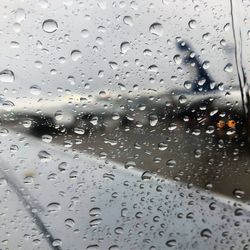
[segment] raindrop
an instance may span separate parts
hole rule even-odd
[[[158,119],[157,115],[150,115],[149,118],[150,126],[156,126],[158,121]]]
[[[159,150],[163,151],[167,149],[168,147],[169,146],[165,143],[162,142],[158,144],[158,146]]]
[[[53,239],[52,246],[54,247],[58,247],[62,245],[62,241],[59,239],[55,239],[54,241]]]
[[[192,87],[192,83],[190,81],[186,81],[184,82],[184,86],[186,89],[190,89]]]
[[[97,227],[102,221],[102,219],[101,218],[98,218],[91,220],[89,223],[91,227]]]
[[[58,29],[58,25],[56,21],[52,19],[48,19],[44,21],[42,25],[43,30],[48,33],[52,33],[56,31]]]
[[[163,34],[163,28],[162,24],[156,22],[152,24],[151,25],[149,29],[149,31],[153,34],[157,36],[162,36]]]
[[[133,26],[133,20],[131,16],[125,16],[123,19],[123,21],[126,25]]]
[[[77,50],[73,50],[71,53],[71,57],[73,61],[78,61],[81,57],[82,59],[82,55],[81,51]]]
[[[10,83],[14,82],[15,78],[14,73],[10,70],[4,69],[6,70],[1,71],[0,74],[0,81],[3,82]]]
[[[206,228],[207,229],[203,229],[200,234],[201,236],[207,239],[212,237],[212,233],[210,229]]]
[[[176,167],[176,161],[172,159],[171,159],[167,161],[166,166],[170,168],[172,168]]]
[[[117,70],[118,68],[118,64],[115,62],[110,61],[109,63],[110,67],[114,70]]]
[[[234,213],[236,217],[237,216],[242,216],[243,214],[243,212],[244,210],[240,208],[237,208]]]
[[[187,102],[187,97],[183,95],[181,95],[178,100],[180,104],[183,104]]]
[[[38,157],[40,158],[41,162],[49,162],[52,158],[52,156],[46,151],[43,150],[38,153]]]
[[[50,143],[51,142],[53,137],[50,135],[44,134],[46,135],[42,135],[42,141],[48,143]]]
[[[93,207],[95,208],[91,208],[89,211],[89,215],[94,217],[102,215],[101,214],[101,209],[97,207]]]
[[[126,54],[128,51],[129,49],[130,51],[130,43],[128,42],[123,42],[122,44],[121,42],[120,49],[122,54]]]
[[[89,31],[87,29],[83,29],[81,32],[81,35],[83,38],[87,38],[89,35]]]
[[[30,93],[33,95],[37,95],[35,96],[40,95],[41,91],[41,90],[40,86],[36,85],[32,85],[30,88]]]
[[[152,173],[150,171],[146,171],[142,173],[141,178],[143,180],[150,180],[152,177]]]
[[[233,65],[230,63],[229,63],[225,66],[224,71],[230,73],[233,71]]]
[[[67,163],[66,162],[62,162],[58,165],[58,169],[62,172],[64,172],[67,168]]]
[[[239,189],[235,189],[233,192],[234,196],[239,199],[243,198],[245,194],[245,192],[243,190]]]
[[[158,70],[158,66],[154,65],[152,65],[148,67],[148,71],[150,72],[157,73],[159,69]]]
[[[177,245],[177,243],[175,239],[172,239],[168,241],[167,240],[166,245],[169,247],[176,247]]]
[[[69,228],[73,228],[75,225],[75,221],[73,219],[69,218],[67,218],[64,222],[66,227]]]
[[[47,205],[47,210],[49,213],[53,213],[58,212],[61,208],[61,207],[60,203],[54,202],[51,203]]]
[[[180,55],[175,55],[173,59],[176,64],[179,65],[182,63],[182,59]]]
[[[197,24],[195,20],[190,20],[188,24],[188,25],[190,28],[191,29],[195,29],[196,28],[196,24]]]

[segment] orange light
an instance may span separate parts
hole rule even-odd
[[[225,122],[223,120],[219,120],[217,123],[217,127],[221,129],[225,127]]]
[[[229,128],[234,128],[236,126],[236,122],[233,120],[228,120],[227,125]]]

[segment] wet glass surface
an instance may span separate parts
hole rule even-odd
[[[2,49],[0,60],[0,154],[1,159],[0,180],[0,209],[0,249],[151,249],[250,249],[249,203],[250,199],[249,108],[249,93],[247,81],[249,77],[249,3],[245,1],[192,1],[188,0],[126,1],[112,1],[44,0],[32,1],[2,0],[0,4],[0,45]]]

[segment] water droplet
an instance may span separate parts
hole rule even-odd
[[[196,24],[197,24],[195,20],[190,20],[188,24],[188,25],[190,28],[191,29],[195,29],[196,28]]]
[[[169,127],[168,125],[168,130],[171,131],[175,130],[177,128],[177,124],[175,123],[170,123]]]
[[[173,59],[176,64],[179,65],[182,63],[182,59],[180,55],[175,55]]]
[[[114,70],[117,70],[118,68],[118,64],[115,62],[111,62],[113,61],[109,62],[110,67]]]
[[[163,151],[167,149],[168,147],[169,146],[165,143],[162,142],[158,144],[158,146],[159,150]]]
[[[233,192],[234,196],[239,199],[243,198],[245,194],[245,192],[243,190],[239,189],[235,189]]]
[[[50,135],[44,134],[46,135],[42,135],[42,141],[48,143],[50,143],[52,141],[53,137]]]
[[[13,109],[15,106],[16,105],[12,102],[8,100],[7,100],[2,103],[2,107],[4,110],[9,111],[13,110]]]
[[[136,165],[137,164],[133,161],[127,161],[124,166],[126,169],[130,169],[135,167]]]
[[[59,239],[54,239],[52,243],[53,248],[54,247],[58,247],[62,245],[62,241]]]
[[[172,168],[176,167],[176,161],[172,159],[171,159],[167,161],[166,166],[170,168]]]
[[[237,216],[242,216],[244,214],[244,210],[240,208],[237,208],[234,213],[236,217]]]
[[[81,57],[82,59],[82,55],[81,51],[77,50],[73,50],[71,53],[71,57],[73,61],[78,61]]]
[[[47,205],[47,210],[49,213],[53,213],[58,212],[61,208],[61,207],[60,203],[54,202],[51,203]]]
[[[66,227],[69,228],[73,228],[75,225],[75,221],[73,219],[69,218],[67,218],[64,222]]]
[[[101,214],[101,209],[97,207],[93,207],[95,208],[91,208],[89,211],[89,215],[95,217],[102,215]]]
[[[182,95],[181,95],[178,100],[180,104],[183,104],[187,102],[187,100],[186,96]]]
[[[43,150],[38,153],[38,157],[40,158],[41,162],[47,162],[51,161],[52,157],[47,151]]]
[[[102,219],[101,218],[98,218],[91,220],[89,223],[91,227],[97,227],[102,221]]]
[[[60,110],[59,110],[55,112],[54,116],[56,120],[57,121],[58,121],[62,120],[64,116],[63,117],[63,112]]]
[[[6,70],[1,71],[0,74],[0,81],[8,83],[10,83],[14,82],[15,78],[14,73],[10,70],[4,69]]]
[[[169,247],[176,247],[177,245],[177,243],[175,239],[172,239],[168,241],[167,240],[166,245]]]
[[[212,237],[212,233],[210,229],[206,228],[207,229],[203,229],[200,234],[201,236],[207,239],[211,238]]]
[[[77,134],[81,135],[85,134],[85,130],[81,128],[74,128],[74,133]]]
[[[40,95],[41,91],[41,90],[40,86],[36,85],[32,85],[30,88],[30,93],[37,96],[38,95]]]
[[[149,29],[149,31],[153,34],[157,36],[162,36],[163,34],[163,28],[162,24],[156,22],[152,24],[151,25]]]
[[[133,20],[131,16],[125,16],[123,19],[123,21],[126,25],[133,26]]]
[[[58,169],[62,172],[64,172],[67,168],[67,163],[66,162],[62,162],[58,165]]]
[[[129,49],[130,51],[130,43],[128,42],[123,42],[122,44],[121,42],[120,49],[122,54],[126,54],[128,51]]]
[[[157,73],[159,69],[157,65],[152,65],[148,67],[148,71],[150,72]]]
[[[187,89],[191,89],[192,85],[193,84],[189,81],[185,81],[184,83],[184,87]]]
[[[150,180],[152,177],[153,176],[151,172],[150,171],[146,171],[142,173],[141,178],[143,180]]]
[[[89,35],[89,31],[87,29],[83,29],[81,32],[81,35],[83,38],[87,38]]]
[[[149,118],[150,126],[156,126],[158,122],[158,118],[157,115],[150,115]]]
[[[44,21],[42,25],[43,30],[48,33],[52,33],[56,31],[58,29],[58,25],[56,21],[52,19],[48,19]]]
[[[233,71],[233,65],[230,63],[229,63],[225,66],[224,71],[230,73]]]
[[[202,37],[205,41],[209,41],[210,39],[210,35],[211,37],[210,33],[205,33],[205,35],[204,33]]]

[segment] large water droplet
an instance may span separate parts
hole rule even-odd
[[[14,81],[15,79],[14,73],[10,70],[4,69],[6,70],[1,71],[0,74],[0,81],[5,82],[6,82],[10,83]]]
[[[78,61],[81,57],[82,59],[82,55],[81,51],[77,50],[73,50],[71,53],[71,57],[73,61]]]
[[[163,28],[162,24],[156,22],[152,24],[151,25],[149,29],[149,31],[153,34],[157,36],[162,36],[163,34]]]
[[[126,52],[127,54],[128,50],[130,50],[130,43],[128,42],[124,42],[122,43],[121,43],[120,47],[121,53],[125,54]]]
[[[196,27],[196,21],[194,20],[190,20],[188,24],[188,25],[190,28],[191,29],[195,29]]]
[[[44,31],[48,33],[52,33],[56,31],[58,29],[58,25],[56,21],[52,19],[48,19],[44,21],[42,27]]]

